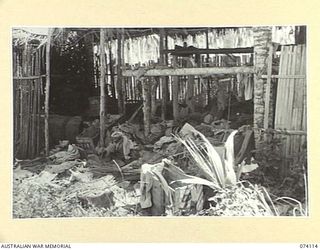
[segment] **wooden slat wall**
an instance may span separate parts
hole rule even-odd
[[[42,92],[42,84],[43,78],[41,75],[41,63],[43,63],[43,55],[41,54],[41,50],[36,50],[30,45],[26,45],[22,51],[14,51],[13,56],[13,85],[14,94],[13,92],[14,100],[14,153],[16,158],[21,159],[32,159],[39,155],[44,145],[43,129],[40,128],[44,120],[41,116],[41,106],[43,101],[41,100]],[[29,76],[33,76],[29,80]]]
[[[306,131],[306,78],[279,78],[278,83],[275,117],[275,129],[284,129],[291,130]],[[306,49],[305,45],[298,45],[296,46],[282,46],[280,61],[279,75],[306,75]],[[286,137],[284,148],[285,155],[287,158],[295,155],[301,151],[301,147],[306,141],[306,135],[291,135]]]

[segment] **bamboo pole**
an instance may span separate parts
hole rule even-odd
[[[109,49],[109,66],[111,81],[111,87],[112,97],[115,98],[116,96],[115,86],[114,77],[114,71],[113,67],[112,56],[111,44],[110,42]]]
[[[40,86],[42,86],[42,79],[38,79],[37,83],[37,155],[39,154],[41,149],[40,142],[40,121],[41,103],[40,105],[41,97],[41,90]],[[41,50],[39,50],[37,51],[38,63],[37,68],[38,72],[37,74],[41,75]]]
[[[209,33],[208,35],[209,31],[207,27],[206,32],[206,49],[209,50]],[[208,64],[209,62],[209,60],[210,56],[208,52],[206,55],[206,60]]]
[[[48,157],[49,154],[49,108],[50,80],[50,73],[51,75],[50,68],[50,56],[51,44],[52,28],[49,28],[48,33],[48,35],[46,47],[46,78],[45,97],[45,143],[45,152]]]
[[[100,32],[100,147],[104,147],[105,126],[105,113],[106,115],[105,106],[105,72],[106,68],[105,53],[105,29],[101,27]]]
[[[179,91],[178,76],[174,76],[172,79],[173,82],[172,87],[172,94],[173,112],[173,117],[175,121],[178,120],[179,116],[179,110],[178,99]],[[173,56],[173,61],[172,63],[173,67],[176,67],[177,63],[177,59],[176,56]]]
[[[145,72],[144,76],[178,76],[201,75],[207,75],[205,76],[224,74],[250,73],[254,73],[254,68],[251,66],[244,66],[240,67],[209,67],[201,68],[197,67],[193,68],[166,68],[150,69],[146,69],[146,74]],[[133,76],[137,77],[140,73],[141,75],[141,70],[123,70],[122,75],[125,76]]]
[[[156,99],[157,87],[158,85],[156,80],[155,77],[152,77],[151,80],[151,112],[152,116],[155,116],[156,114]]]
[[[168,87],[167,83],[166,78],[167,77],[163,76],[161,78],[160,76],[160,80],[162,91],[162,100],[161,113],[161,117],[164,121],[165,120],[167,113],[168,94]],[[160,41],[159,45],[160,55],[160,65],[167,65],[166,55],[163,52],[165,45],[165,32],[164,28],[161,28],[160,31]]]
[[[121,46],[121,32],[118,28],[117,35],[117,86],[116,86],[118,102],[118,111],[119,113],[123,113],[123,94],[122,90],[121,67],[122,56],[121,51],[122,47]]]
[[[271,75],[271,78],[284,79],[305,79],[306,77],[306,75]],[[262,75],[261,78],[266,78],[267,80],[268,76],[266,75]]]
[[[193,112],[195,111],[194,106],[194,100],[193,102],[194,94],[194,87],[195,83],[194,76],[188,76],[187,86],[186,95],[186,102],[191,112]],[[188,61],[187,64],[188,67],[193,67],[192,63]]]
[[[150,109],[151,103],[150,90],[150,86],[147,81],[147,79],[142,79],[142,83],[143,99],[143,105],[144,123],[144,133],[146,137],[150,134],[150,113],[151,115]]]
[[[167,50],[169,49],[164,50],[165,55],[166,54],[170,54],[178,56],[181,55],[185,55],[186,53],[193,54],[201,55],[202,54],[253,54],[254,48],[252,47],[246,47],[244,48],[230,48],[210,49],[197,49],[199,48],[191,49],[181,49],[177,50],[175,49]]]
[[[127,96],[126,91],[127,87],[126,82],[124,76],[123,78],[121,74],[119,76],[120,76],[120,80],[122,85],[122,113],[125,114],[126,112],[126,98]],[[124,56],[124,28],[122,28],[121,31],[121,58],[120,63],[121,61],[120,68],[123,65],[125,65]],[[120,73],[123,71],[121,70],[120,70]]]

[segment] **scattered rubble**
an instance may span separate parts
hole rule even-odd
[[[123,216],[168,215],[180,216],[185,215],[238,216],[258,215],[263,216],[278,215],[282,213],[292,213],[292,206],[286,204],[281,207],[278,203],[274,205],[262,187],[236,183],[242,174],[246,176],[251,172],[259,168],[251,153],[255,147],[251,143],[253,131],[246,127],[235,130],[230,129],[229,122],[225,120],[215,121],[211,113],[203,117],[203,123],[197,123],[194,127],[187,123],[180,126],[169,121],[152,124],[150,137],[145,137],[142,129],[139,125],[128,122],[111,126],[107,128],[106,147],[100,147],[97,138],[99,120],[92,121],[80,136],[77,144],[72,144],[67,140],[62,140],[51,152],[50,156],[27,161],[18,161],[13,172],[14,180],[13,217],[18,218],[41,217]],[[223,172],[234,171],[233,181],[228,180],[229,176],[212,177],[218,160]],[[83,137],[91,142],[91,147],[85,147]]]

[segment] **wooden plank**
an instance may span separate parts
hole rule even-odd
[[[288,121],[289,118],[291,121],[291,117],[288,115],[290,114],[292,109],[290,109],[289,105],[290,94],[291,90],[290,85],[290,79],[284,79],[285,84],[284,85],[284,97],[282,105],[283,124],[282,128],[289,129],[288,126],[289,122]],[[292,69],[293,59],[292,48],[293,47],[289,46],[287,47],[288,63],[284,65],[286,72],[288,75],[292,74]],[[287,137],[284,144],[284,149],[283,149],[285,160],[289,155],[289,151],[291,138]],[[286,173],[287,165],[286,163],[283,170],[285,174]]]
[[[23,107],[22,111],[23,117],[23,153],[22,157],[25,158],[29,157],[28,156],[28,149],[29,131],[29,117],[30,119],[29,110],[29,86],[26,84],[24,84],[22,88],[23,92]]]
[[[254,73],[254,68],[250,66],[244,66],[240,67],[219,67],[191,68],[172,68],[150,69],[146,69],[144,76],[179,76],[200,75],[207,75],[205,76],[224,74],[250,73]],[[123,70],[123,76],[140,76],[141,70]]]
[[[303,86],[301,83],[301,79],[295,79],[294,88],[293,112],[292,129],[298,130],[296,129],[301,129],[302,116],[303,108]],[[302,57],[302,46],[298,44],[296,55],[297,59],[297,63],[295,69],[295,74],[300,74],[303,60]],[[292,145],[292,149],[291,149],[293,153],[298,153],[300,150],[300,146],[301,136],[296,136],[293,140]]]
[[[287,114],[286,124],[286,128],[288,129],[292,129],[293,125],[293,111],[294,105],[293,100],[294,102],[295,84],[295,79],[288,79],[288,86],[287,84],[288,90],[288,94],[287,111],[286,116]],[[290,70],[289,74],[293,75],[295,74],[296,66],[298,61],[297,56],[297,46],[293,46],[289,49],[291,49],[292,58],[292,62],[290,66]],[[291,155],[292,153],[293,138],[288,138],[287,143],[288,141],[286,152],[287,156]]]
[[[280,121],[280,117],[278,105],[279,105],[282,85],[282,80],[284,79],[279,79],[277,83],[276,99],[275,112],[275,126],[273,126],[277,129],[279,127]],[[283,63],[284,59],[283,52],[284,48],[282,48],[280,59],[279,66],[279,73],[280,75],[283,71]]]
[[[304,122],[306,122],[306,118],[305,114],[306,108],[305,110],[306,100],[306,92],[305,79],[300,79],[297,84],[297,98],[295,101],[300,105],[296,105],[296,109],[298,115],[296,123],[296,127],[298,128],[306,131],[306,129],[304,126]],[[305,66],[306,61],[305,54],[305,45],[299,45],[300,49],[300,53],[301,63],[299,68],[298,71],[299,74],[304,74],[306,65]],[[296,147],[299,151],[300,152],[304,143],[306,138],[302,135],[296,143]]]
[[[104,141],[105,135],[105,117],[106,113],[105,106],[105,97],[106,99],[105,92],[105,72],[106,68],[105,53],[105,36],[106,32],[104,28],[101,28],[100,31],[100,147],[104,147],[105,145],[105,139]]]
[[[37,140],[36,138],[37,145],[37,149],[36,151],[38,156],[39,154],[41,149],[40,140],[40,121],[41,103],[41,93],[42,79],[39,79],[38,78],[36,88],[37,86]],[[38,57],[37,74],[40,74],[41,72],[41,50],[38,50],[37,53]]]
[[[26,156],[29,160],[31,157],[31,149],[32,145],[30,145],[32,135],[31,132],[31,125],[32,121],[31,112],[32,105],[31,98],[32,92],[31,87],[30,80],[27,80],[28,87],[27,96],[27,108],[26,106],[27,114],[27,118],[25,121],[25,122],[27,125],[27,132],[26,143],[27,147],[26,150],[27,154]],[[28,64],[27,68],[27,72],[29,75],[30,68]],[[28,63],[30,63],[30,60],[28,60]],[[29,59],[29,54],[27,58]]]
[[[35,140],[36,134],[36,100],[36,94],[35,83],[36,82],[32,81],[32,121],[31,128],[32,134],[31,139],[32,137],[31,146],[31,155],[33,159],[36,155],[36,138]]]
[[[270,44],[269,49],[269,55],[267,65],[267,76],[266,91],[265,102],[264,121],[264,127],[266,130],[269,126],[269,111],[270,103],[271,79],[272,69],[273,51],[273,46],[274,45]]]
[[[302,130],[307,131],[307,94],[306,79],[304,79],[303,82],[303,87],[304,85],[303,92],[303,111],[302,122],[301,126]],[[305,44],[302,48],[302,73],[306,73],[306,47]],[[303,147],[307,139],[306,136],[302,138],[301,143],[301,147]]]
[[[45,152],[48,157],[49,153],[49,110],[50,82],[50,56],[52,29],[53,28],[49,28],[47,41],[46,46],[46,73],[47,77],[46,78],[45,97]]]
[[[19,122],[20,106],[19,104],[20,92],[18,84],[18,81],[15,80],[13,81],[14,85],[14,106],[15,104],[14,109],[14,156],[16,156],[18,154],[19,150],[18,146],[19,136],[20,131],[19,130]]]
[[[283,98],[281,101],[280,105],[281,109],[281,118],[282,116],[281,128],[288,128],[286,127],[287,123],[287,113],[288,115],[287,109],[287,105],[289,96],[288,81],[290,79],[283,79],[284,85],[283,83],[283,88],[282,92]],[[285,74],[290,74],[290,69],[292,61],[292,53],[290,53],[290,47],[287,47],[287,53],[286,51],[287,59],[287,63],[283,65],[284,67]]]

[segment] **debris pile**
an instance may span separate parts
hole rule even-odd
[[[127,122],[120,124],[106,125],[105,147],[99,146],[99,120],[88,123],[86,128],[77,138],[77,144],[72,144],[67,140],[62,140],[51,152],[50,156],[27,161],[17,162],[14,171],[14,187],[13,214],[14,218],[55,217],[146,216],[180,216],[193,215],[216,216],[271,216],[291,213],[303,215],[304,211],[300,205],[288,205],[288,201],[271,199],[265,188],[256,184],[252,185],[249,181],[240,182],[241,178],[247,179],[251,172],[256,172],[259,167],[254,158],[254,148],[253,131],[249,126],[243,126],[237,130],[230,129],[229,122],[225,120],[213,121],[212,115],[206,114],[202,123],[190,121],[194,126],[184,122],[182,125],[169,121],[151,124],[151,135],[146,137],[140,125]],[[86,139],[89,144],[85,146]]]

